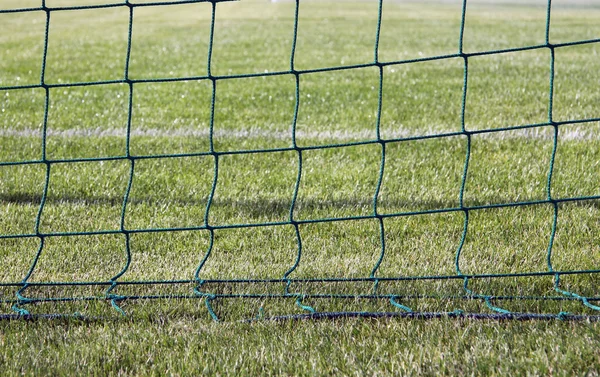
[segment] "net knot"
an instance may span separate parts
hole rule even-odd
[[[464,316],[464,311],[460,309],[457,309],[449,313],[450,317],[451,316],[461,317]]]

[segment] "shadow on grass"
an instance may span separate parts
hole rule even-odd
[[[278,198],[272,199],[260,198],[247,199],[215,198],[211,206],[218,207],[247,208],[253,212],[260,213],[267,211],[274,211],[278,213],[289,213],[292,198]],[[315,199],[297,199],[295,206],[295,210],[315,210],[323,208],[373,206],[373,201],[372,197],[363,198],[357,197],[321,200]],[[55,203],[97,205],[123,205],[123,196],[66,196],[48,196],[45,201]],[[413,207],[426,209],[443,208],[452,208],[457,206],[458,200],[421,200],[417,199],[412,201],[402,200],[381,200],[377,201],[379,207]],[[186,206],[206,206],[207,198],[198,199],[184,198],[173,198],[157,200],[149,197],[128,200],[128,204],[142,205],[168,204]],[[0,194],[0,202],[24,205],[40,205],[42,195],[27,193],[10,193],[8,194]]]
[[[259,197],[250,199],[215,198],[210,206],[213,211],[226,209],[252,217],[261,217],[265,214],[283,217],[289,214],[291,206],[291,198],[278,198],[272,199]],[[378,200],[378,208],[380,213],[394,213],[417,211],[452,209],[459,207],[458,200],[424,200],[420,199],[410,200],[394,199]],[[350,197],[346,198],[321,200],[315,199],[298,199],[294,205],[295,213],[308,214],[321,210],[373,207],[373,198]],[[119,196],[53,196],[47,198],[46,203],[76,205],[89,205],[122,206],[124,197]],[[146,205],[151,206],[158,205],[193,206],[206,207],[207,198],[197,199],[186,198],[166,199],[157,200],[149,197],[130,199],[127,205]],[[39,205],[42,197],[36,193],[18,193],[0,194],[0,203],[24,205]],[[574,206],[600,209],[600,200],[589,199],[571,201],[562,205]],[[468,207],[488,205],[490,201],[469,201]],[[512,203],[510,198],[499,198],[492,203]]]

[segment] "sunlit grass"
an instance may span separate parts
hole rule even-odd
[[[0,261],[0,314],[11,314],[18,283],[24,279],[41,249],[28,282],[103,282],[101,286],[27,287],[24,297],[105,297],[111,277],[121,282],[179,280],[179,285],[118,285],[112,293],[126,295],[179,295],[179,299],[131,300],[118,303],[131,318],[122,320],[107,300],[21,304],[33,313],[78,313],[101,318],[95,321],[0,322],[0,365],[8,365],[7,374],[70,374],[74,371],[103,374],[379,375],[410,374],[593,374],[598,372],[596,324],[478,322],[467,320],[353,320],[214,325],[203,300],[194,297],[196,273],[200,279],[278,279],[423,277],[534,272],[591,270],[600,268],[598,208],[596,200],[559,203],[554,239],[552,203],[502,208],[472,209],[460,256],[465,217],[460,205],[472,207],[599,195],[600,145],[598,122],[567,123],[599,116],[599,43],[555,48],[553,121],[561,121],[550,186],[548,181],[554,146],[554,127],[471,134],[468,171],[462,188],[469,138],[462,131],[464,60],[460,57],[406,64],[402,61],[458,53],[461,3],[425,4],[384,1],[378,60],[397,63],[384,67],[380,110],[378,67],[300,74],[297,114],[295,80],[290,59],[295,2],[243,1],[217,5],[210,73],[217,76],[212,124],[212,82],[206,79],[212,5],[205,3],[135,8],[128,79],[188,79],[175,82],[135,82],[131,98],[127,83],[50,88],[44,139],[45,89],[0,90]],[[470,132],[549,122],[550,49],[542,49],[470,57],[463,126]],[[44,83],[57,84],[124,79],[129,15],[128,7],[52,12]],[[295,70],[374,63],[378,2],[301,1]],[[484,296],[559,296],[552,276],[535,277],[462,279],[379,282],[378,293],[405,296],[398,301],[416,311],[467,311],[492,313],[482,300],[458,299],[468,293]],[[469,1],[463,47],[467,53],[545,44],[546,5],[541,1],[511,7]],[[45,12],[0,14],[0,87],[40,84]],[[200,288],[207,293],[302,294],[373,294],[374,282],[334,283],[205,284]],[[557,1],[552,10],[551,43],[600,38],[597,10]],[[214,299],[215,313],[225,321],[305,312],[291,299]],[[578,301],[497,300],[493,305],[517,312],[598,314]],[[312,297],[302,301],[319,311],[401,311],[387,300],[321,299]],[[560,288],[581,295],[598,296],[598,278],[588,274],[561,276]],[[99,3],[95,1],[47,0],[47,7]],[[2,1],[0,9],[41,5],[36,1]],[[209,207],[216,163],[212,151],[219,153],[217,182]],[[281,72],[267,77],[228,78],[224,76]],[[402,138],[440,134],[444,137],[412,140]],[[383,231],[374,213],[384,214]]]

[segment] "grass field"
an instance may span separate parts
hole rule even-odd
[[[550,111],[551,49],[517,49],[546,44],[546,2],[468,1],[462,50],[469,55],[467,89],[463,116],[464,59],[458,54],[462,6],[460,1],[426,2],[384,1],[377,59],[385,63],[379,103],[380,71],[373,63],[379,1],[301,1],[293,69],[301,71],[298,99],[295,76],[289,72],[293,40],[295,2],[244,1],[218,4],[208,69],[212,11],[209,3],[136,7],[128,60],[128,6],[51,12],[44,80],[50,87],[45,119],[46,90],[39,86],[44,53],[45,11],[0,14],[0,314],[12,314],[20,282],[103,282],[99,285],[31,286],[20,293],[26,297],[97,297],[101,300],[19,302],[19,307],[34,314],[78,312],[95,320],[0,321],[0,363],[2,374],[193,375],[458,375],[599,375],[600,328],[596,322],[512,321],[457,319],[414,320],[401,318],[239,323],[238,319],[305,313],[292,296],[277,300],[257,296],[284,292],[283,275],[295,280],[289,290],[310,296],[301,302],[319,311],[401,312],[386,299],[322,299],[317,294],[370,296],[374,290],[371,273],[380,278],[449,276],[490,275],[547,272],[550,267],[563,273],[558,291],[552,275],[471,278],[467,289],[479,299],[466,300],[463,279],[380,281],[377,294],[399,296],[398,303],[416,311],[494,313],[482,297],[599,297],[597,274],[568,274],[600,269],[599,175],[600,171],[600,43],[569,43],[600,38],[600,1],[553,1],[548,41],[556,43],[552,107]],[[126,319],[105,298],[109,282],[181,280],[180,285],[118,285],[111,294],[194,296],[195,274],[210,247],[211,251],[198,276],[202,279],[279,279],[278,283],[204,284],[201,291],[222,294],[255,294],[258,298],[212,300],[212,307],[223,322],[214,324],[202,298],[118,301]],[[496,300],[492,305],[512,312],[600,314],[579,300]],[[112,3],[104,0],[45,0],[48,7]],[[0,0],[0,10],[41,6],[39,1]],[[319,278],[357,279],[353,282],[299,282]],[[472,208],[464,241],[465,217],[460,205]],[[211,152],[218,152],[218,180],[213,186],[215,160]],[[302,173],[298,181],[299,159],[295,145],[302,150]],[[126,62],[133,90],[123,82]],[[218,77],[214,98],[208,74]],[[549,115],[558,125],[557,147]],[[470,147],[469,164],[463,188],[466,152]],[[553,239],[555,207],[547,198],[559,200]],[[374,214],[374,199],[386,231]],[[298,259],[298,233],[303,243]],[[329,71],[326,67],[355,67]]]

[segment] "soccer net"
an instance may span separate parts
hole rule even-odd
[[[494,22],[490,12],[510,19],[511,7],[465,0],[446,4],[408,4],[382,0],[362,3],[293,1],[233,2],[214,0],[79,2],[42,0],[26,7],[19,3],[0,9],[0,23],[12,31],[0,37],[2,116],[0,123],[0,252],[3,267],[0,276],[1,313],[2,317],[193,313],[215,319],[368,316],[596,319],[599,309],[598,168],[598,78],[596,66],[600,37],[569,23],[587,12],[574,6],[558,19],[550,0],[537,7],[518,6],[527,21]],[[576,28],[573,39],[552,31],[555,24]],[[491,27],[501,31],[495,40],[483,32]]]

